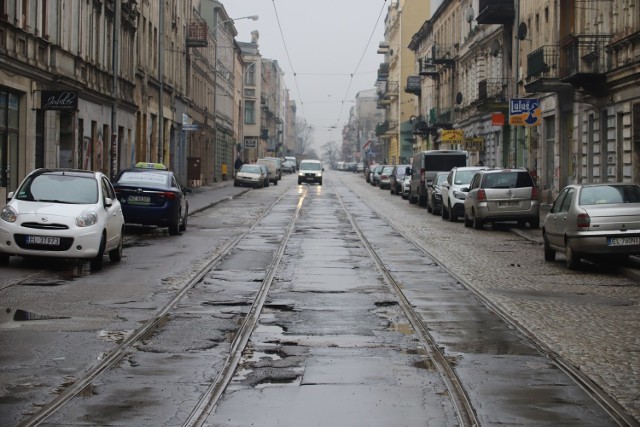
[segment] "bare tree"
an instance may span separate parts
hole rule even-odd
[[[333,141],[325,144],[320,148],[322,148],[323,158],[325,162],[329,162],[334,170],[338,161],[341,157],[341,148],[339,147],[337,142]]]
[[[296,155],[303,155],[307,154],[311,144],[312,140],[313,127],[307,124],[306,120],[302,118],[297,118],[295,125],[296,143],[297,141],[296,150]]]

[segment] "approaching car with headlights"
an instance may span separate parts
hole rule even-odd
[[[568,268],[575,269],[579,267],[581,258],[623,259],[630,255],[640,254],[640,186],[636,184],[602,183],[568,185],[559,194],[546,217],[543,225],[544,257],[546,261],[555,261],[556,250],[564,252]]]
[[[298,186],[304,182],[319,183],[317,184],[322,185],[324,168],[322,167],[322,163],[318,160],[302,160],[299,165],[298,174]]]
[[[234,186],[237,187],[242,186],[246,186],[254,188],[263,188],[265,184],[265,178],[264,169],[261,167],[264,165],[252,164],[243,164],[240,169],[236,173],[234,180]],[[268,175],[266,175],[267,179],[268,182]]]
[[[446,181],[441,184],[441,192],[442,198],[441,213],[442,219],[447,219],[452,222],[456,221],[458,217],[464,215],[464,204],[469,184],[476,172],[486,168],[478,166],[465,166],[463,167],[453,167],[448,174]]]
[[[0,263],[6,264],[11,256],[35,256],[90,260],[92,270],[102,270],[104,255],[108,253],[110,260],[116,262],[121,261],[123,249],[124,221],[121,205],[108,178],[100,172],[68,169],[38,169],[28,174],[16,191],[8,194],[9,201],[0,213]]]
[[[193,191],[188,188],[182,188],[173,173],[162,164],[141,162],[136,164],[134,168],[126,169],[119,172],[114,183],[114,188],[121,206],[126,224],[147,226],[168,227],[169,235],[176,235],[186,230],[189,207],[186,195]]]

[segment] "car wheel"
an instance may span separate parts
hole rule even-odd
[[[539,217],[538,219],[534,219],[529,222],[530,228],[531,229],[538,229],[540,226],[540,222]]]
[[[432,203],[429,202],[429,198],[427,201],[427,207],[426,205],[427,211],[427,212],[432,213],[433,213],[433,208]]]
[[[302,182],[299,178],[298,180],[298,185],[301,185],[302,183]]]
[[[472,224],[474,229],[483,229],[484,223],[483,221],[478,218],[476,216],[474,211],[472,211],[473,216],[472,219]]]
[[[580,258],[574,251],[571,247],[568,241],[565,240],[565,251],[566,263],[567,267],[571,270],[575,270],[579,268],[580,264]]]
[[[169,226],[168,229],[170,235],[178,235],[179,233],[180,219],[180,213],[178,212],[177,216],[172,222]]]
[[[441,216],[443,220],[445,220],[449,219],[449,215],[448,212],[444,207],[444,203],[441,207]]]
[[[548,242],[548,240],[546,234],[547,233],[543,233],[544,251],[544,257],[545,261],[552,262],[550,261],[555,261],[556,256],[556,251],[551,248]]]
[[[238,182],[234,181],[234,187],[238,187],[239,186]]]
[[[9,262],[10,256],[7,254],[0,254],[0,265],[7,265]]]
[[[104,252],[106,244],[106,239],[104,233],[103,235],[100,244],[99,250],[97,255],[90,261],[90,267],[91,271],[98,271],[102,270],[104,262]]]
[[[417,202],[417,198],[413,197],[412,193],[409,193],[408,200],[409,198],[409,203],[411,204],[415,204]]]
[[[188,223],[188,206],[183,217],[182,222],[179,228],[179,231],[182,232],[186,231]]]
[[[319,185],[322,186],[322,180],[321,178],[318,182]]]
[[[277,178],[274,182],[274,185],[278,185],[278,181]]]
[[[449,204],[448,213],[448,220],[451,222],[456,222],[457,218],[453,210]]]
[[[124,231],[125,233],[124,227],[121,231],[121,234],[119,243],[117,247],[109,252],[109,257],[111,262],[117,262],[121,261],[123,252],[124,238]]]
[[[270,184],[268,180],[264,185],[264,187],[269,187]]]
[[[465,210],[464,217],[464,226],[467,227],[471,227],[473,224],[472,220],[468,218],[466,211]]]

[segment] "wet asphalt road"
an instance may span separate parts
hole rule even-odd
[[[189,270],[186,264],[217,248],[251,221],[275,195],[287,192],[283,200],[243,242],[174,309],[158,332],[135,348],[119,368],[103,375],[90,390],[48,421],[48,425],[66,425],[70,422],[93,425],[180,425],[199,394],[223,363],[229,342],[275,250],[304,187],[307,191],[302,212],[278,270],[269,301],[232,384],[208,421],[212,425],[453,425],[457,423],[442,383],[415,336],[341,210],[340,198],[399,281],[465,384],[482,425],[609,425],[612,421],[581,390],[519,333],[505,323],[456,277],[449,274],[437,257],[425,256],[364,203],[374,202],[384,215],[410,208],[413,216],[427,213],[375,188],[367,188],[352,177],[334,177],[340,199],[330,186],[298,186],[284,181],[277,187],[247,193],[194,216],[189,231],[163,250],[156,243],[167,243],[167,236],[146,237],[127,249],[129,259],[108,290],[115,293],[99,302],[95,294],[84,295],[95,300],[89,305],[109,307],[104,317],[83,313],[91,326],[84,325],[85,333],[126,331],[126,325],[141,320]],[[76,373],[97,354],[108,349],[68,327],[61,342],[82,343],[77,367],[68,367],[68,374]],[[41,353],[37,340],[56,330],[55,322],[47,322],[47,327],[34,325],[32,342],[19,342],[27,352],[31,346]],[[520,281],[511,281],[496,268],[492,273],[498,287],[511,284],[511,294],[523,298]],[[2,359],[4,368],[21,369],[18,355],[8,356],[5,348]],[[456,273],[482,284],[488,272],[460,271]],[[397,220],[399,229],[417,239],[423,231]],[[6,293],[13,308],[27,302],[14,293]],[[128,292],[116,285],[135,273],[146,280],[128,280]],[[54,349],[61,361],[72,356],[50,342],[48,351]],[[95,277],[73,278],[84,286],[101,283]],[[47,372],[45,355],[40,374],[55,381],[59,373]],[[506,241],[504,251],[519,252],[520,244]],[[467,270],[477,267],[478,255],[468,257]],[[68,310],[75,326],[80,323],[79,312]],[[3,341],[20,339],[6,334],[7,327],[0,330]],[[3,380],[17,378],[3,369]],[[461,250],[455,241],[449,241],[450,250]],[[233,195],[240,189],[221,188]],[[181,254],[173,261],[170,252]],[[152,299],[144,293],[153,289]]]

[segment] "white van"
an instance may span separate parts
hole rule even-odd
[[[319,183],[317,184],[322,185],[322,181],[324,168],[322,167],[322,163],[318,160],[302,160],[300,163],[298,173],[298,186],[304,182]]]
[[[278,169],[278,163],[276,160],[267,158],[261,158],[256,161],[257,164],[262,164],[266,166],[268,170],[269,174],[269,181],[277,185],[279,180]]]

